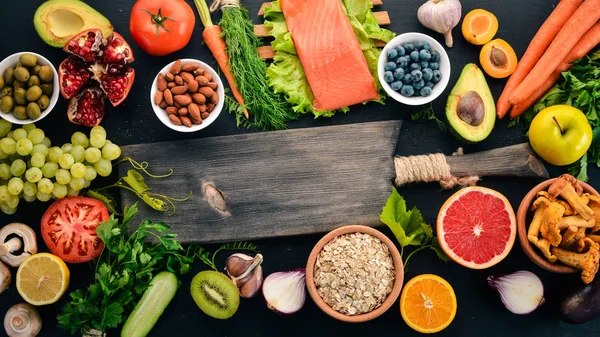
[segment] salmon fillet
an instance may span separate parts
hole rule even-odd
[[[280,0],[281,7],[309,84],[314,97],[313,108],[317,110],[334,110],[371,100],[379,99],[374,79],[369,71],[368,65],[340,0]]]

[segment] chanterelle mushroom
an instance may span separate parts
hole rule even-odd
[[[538,240],[533,243],[539,248],[550,263],[555,263],[557,259],[557,257],[553,255],[550,251],[550,243],[548,239],[544,238],[539,238]]]
[[[6,332],[9,337],[34,337],[38,335],[42,326],[42,322],[38,312],[34,307],[26,303],[19,303],[10,308],[4,318],[4,327]]]
[[[581,187],[576,179],[572,175],[564,174],[553,183],[548,190],[549,194],[553,197],[561,196],[572,206],[576,213],[582,216],[585,220],[589,220],[595,216],[594,211],[588,207],[579,196],[581,193]]]
[[[18,267],[21,263],[24,260],[29,256],[37,253],[37,244],[35,232],[31,228],[24,224],[20,223],[11,223],[6,225],[0,229],[0,259],[12,267]],[[16,255],[12,253],[19,251],[23,247],[23,252]],[[8,240],[7,239],[10,235],[15,235],[19,237],[14,237]]]
[[[540,229],[542,223],[543,215],[547,207],[551,202],[551,200],[545,196],[541,195],[532,203],[531,210],[535,210],[531,223],[528,229],[528,240],[533,243],[537,241]]]
[[[0,294],[6,290],[10,285],[12,278],[11,273],[9,269],[5,264],[0,261]]]
[[[577,245],[579,240],[576,238],[578,231],[578,227],[574,226],[569,226],[562,234],[562,238],[559,247],[564,248],[569,250],[573,250],[576,246]]]
[[[595,215],[595,225],[591,230],[592,233],[599,231],[600,231],[600,198],[592,194],[587,194],[588,202],[588,207],[594,211]]]
[[[592,282],[598,270],[600,259],[600,245],[590,239],[584,238],[584,245],[590,246],[587,252],[582,254],[575,253],[561,248],[553,247],[551,249],[551,253],[555,255],[561,262],[572,267],[582,270],[582,279],[585,284],[588,284]]]
[[[540,230],[541,235],[545,238],[549,240],[551,245],[556,247],[561,243],[561,238],[560,229],[558,228],[558,224],[562,219],[565,209],[564,207],[557,203],[551,202],[546,209],[543,215],[542,222]]]

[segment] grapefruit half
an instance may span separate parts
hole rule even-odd
[[[441,208],[436,221],[437,235],[441,247],[448,256],[456,262],[466,267],[474,269],[483,269],[491,267],[504,259],[513,247],[516,236],[516,222],[514,210],[505,196],[498,192],[488,188],[476,186],[472,186],[460,190],[450,197]]]

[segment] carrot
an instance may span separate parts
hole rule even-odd
[[[582,58],[600,43],[600,22],[598,22],[587,31],[577,43],[561,63],[554,71],[551,75],[536,91],[523,102],[513,106],[510,111],[510,117],[515,118],[519,116],[542,97],[560,79],[562,72],[567,70],[571,67],[572,63]]]
[[[223,38],[221,37],[222,31],[218,25],[214,25],[210,17],[210,13],[205,1],[198,0],[194,0],[202,22],[205,28],[202,34],[204,41],[216,60],[220,68],[228,81],[232,93],[238,103],[242,106],[244,106],[244,99],[242,95],[235,84],[234,78],[229,66],[229,59],[226,50],[226,44]],[[244,115],[248,120],[249,116],[247,109],[244,108]]]
[[[581,4],[584,0],[562,0],[545,21],[531,41],[527,49],[519,62],[516,70],[509,78],[501,95],[497,103],[496,110],[498,118],[502,119],[506,114],[510,107],[508,100],[514,89],[516,88],[532,69],[551,43],[562,27]]]
[[[580,39],[600,18],[600,0],[585,0],[561,29],[544,54],[522,82],[514,90],[512,94],[509,98],[509,103],[513,105],[524,102],[530,96],[550,77],[552,73]]]

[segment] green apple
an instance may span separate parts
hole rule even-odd
[[[582,111],[573,107],[566,105],[556,105],[544,109],[536,115],[531,124],[529,131],[529,140],[534,151],[543,159],[549,163],[558,166],[562,166],[571,164],[578,160],[586,153],[590,146],[592,141],[592,130],[587,118]]]

